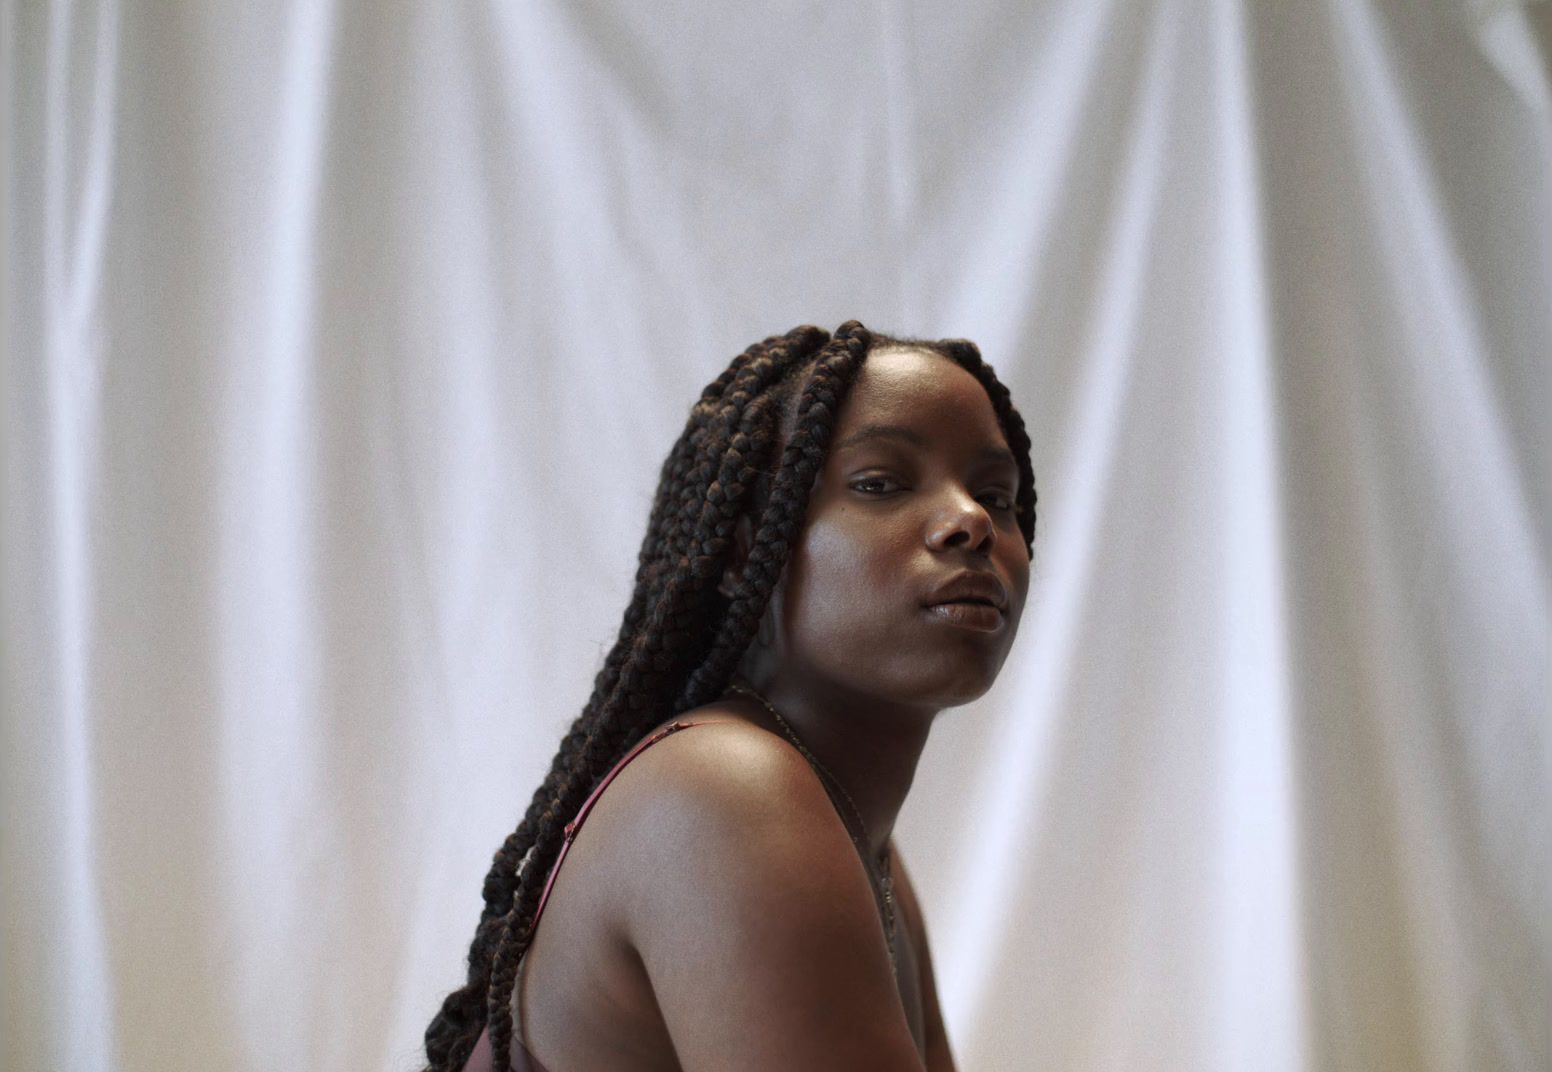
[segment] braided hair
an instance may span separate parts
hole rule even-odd
[[[591,697],[564,737],[521,822],[498,849],[483,886],[484,905],[468,955],[467,984],[448,996],[424,1035],[429,1072],[459,1072],[487,1024],[497,1071],[509,1068],[513,1026],[510,1006],[517,964],[530,944],[541,888],[563,845],[565,826],[601,779],[648,730],[671,715],[711,702],[723,693],[752,639],[803,524],[812,487],[827,454],[838,411],[870,350],[913,347],[945,355],[978,378],[988,396],[1021,473],[1014,509],[1028,551],[1032,557],[1036,503],[1029,437],[1006,388],[970,341],[898,339],[870,332],[854,319],[831,333],[806,325],[750,346],[704,389],[663,465],[638,563],[634,591],[615,643],[595,679]],[[752,543],[740,580],[730,596],[717,591],[730,558],[735,524],[746,514],[754,522]]]

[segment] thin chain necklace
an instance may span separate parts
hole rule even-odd
[[[864,844],[868,839],[866,826],[854,801],[838,778],[824,766],[804,744],[793,729],[780,714],[760,693],[738,682],[733,682],[728,685],[729,690],[746,696],[762,705],[775,719],[787,736],[809,763],[826,777],[844,797],[854,816],[861,834],[851,836],[860,853],[866,860]],[[895,943],[896,934],[894,901],[892,891],[892,860],[887,843],[881,850],[878,862],[877,874],[884,904],[884,923],[890,959],[893,965],[896,956]]]

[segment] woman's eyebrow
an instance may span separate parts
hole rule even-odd
[[[992,461],[1005,464],[1017,473],[1019,467],[1017,460],[1008,448],[1001,446],[987,446],[977,452],[976,457],[977,461]]]
[[[874,439],[898,439],[925,450],[930,445],[921,434],[910,428],[898,425],[870,424],[842,440],[834,449],[840,451]],[[1000,445],[988,445],[975,452],[975,459],[1001,461],[1017,469],[1017,460],[1007,447]]]
[[[891,438],[903,440],[924,449],[928,446],[927,441],[916,431],[902,426],[892,425],[870,424],[854,433],[836,445],[835,449],[839,451],[866,441],[879,438]]]

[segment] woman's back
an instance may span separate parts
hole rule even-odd
[[[673,732],[667,722],[647,735],[594,800],[558,867],[514,991],[514,1067],[539,1072],[610,1066],[676,1072],[682,1067],[760,1067],[760,1053],[770,1054],[772,1067],[852,1067],[864,1055],[876,1068],[891,1048],[900,1052],[899,1068],[922,1068],[925,1034],[914,935],[917,929],[915,898],[906,892],[894,980],[881,946],[847,939],[880,927],[864,869],[838,813],[805,760],[743,703],[728,700],[672,719],[693,732]],[[787,974],[795,969],[834,981],[835,996],[794,1004]],[[482,1037],[465,1070],[483,1072],[491,1067],[488,1038]],[[813,1021],[833,1011],[839,1018],[816,1035]],[[858,1014],[871,1001],[871,1018]]]

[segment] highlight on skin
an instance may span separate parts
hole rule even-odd
[[[1029,437],[1006,388],[970,341],[899,339],[870,332],[854,319],[831,333],[807,324],[746,348],[702,393],[663,465],[640,552],[633,596],[589,699],[563,739],[522,820],[496,852],[483,886],[484,906],[469,950],[467,984],[449,995],[425,1033],[427,1072],[459,1072],[485,1028],[489,1029],[495,1069],[510,1068],[513,1025],[510,1007],[517,965],[528,947],[542,886],[563,845],[565,827],[600,780],[648,730],[672,715],[713,701],[723,694],[752,639],[803,525],[813,483],[825,460],[838,412],[869,351],[905,347],[941,354],[973,374],[984,387],[1020,473],[1014,511],[1031,558],[1037,507]],[[746,514],[755,533],[740,582],[730,597],[717,590],[733,551],[732,530]]]

